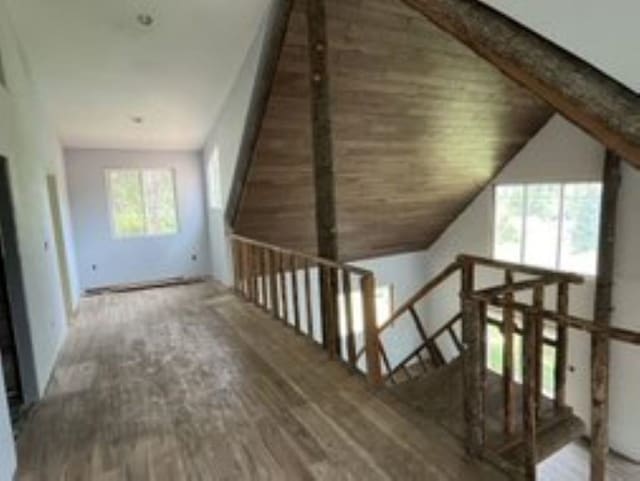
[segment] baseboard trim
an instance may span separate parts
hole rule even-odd
[[[196,277],[178,277],[163,279],[155,281],[149,281],[137,283],[111,285],[102,287],[87,289],[84,293],[85,298],[109,293],[123,293],[136,291],[170,287],[182,285],[187,285],[205,282],[209,280],[209,278],[205,276],[200,276]]]

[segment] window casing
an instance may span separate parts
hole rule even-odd
[[[123,169],[107,169],[106,174],[112,232],[113,237],[117,239],[151,236],[161,236],[178,234],[178,223],[175,178],[174,170],[169,168],[135,169]]]
[[[579,273],[592,276],[596,275],[601,192],[601,182],[585,182],[581,183],[508,184],[496,185],[494,192],[494,221],[493,254],[496,259]]]

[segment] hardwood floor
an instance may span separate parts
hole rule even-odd
[[[317,480],[504,480],[504,476],[486,464],[467,461],[459,443],[437,425],[417,420],[394,403],[392,395],[370,393],[363,380],[336,363],[328,362],[323,352],[264,314],[209,283],[119,294],[109,294],[85,300],[58,361],[46,398],[33,412],[19,441],[19,481],[48,481]]]

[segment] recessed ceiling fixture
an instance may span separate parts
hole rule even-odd
[[[149,14],[143,13],[141,13],[136,16],[137,21],[140,25],[144,27],[148,27],[152,26],[155,20],[154,17]]]
[[[131,119],[132,122],[139,125],[140,123],[141,125],[144,121],[143,117],[139,116],[132,116]]]

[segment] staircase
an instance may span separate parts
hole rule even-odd
[[[568,302],[568,284],[581,282],[573,275],[497,262],[482,259],[482,263],[503,271],[504,283],[484,290],[475,289],[473,274],[479,259],[463,256],[447,267],[394,312],[390,319],[382,324],[379,331],[381,356],[386,369],[385,380],[388,391],[421,416],[441,425],[464,442],[468,441],[468,413],[465,406],[468,390],[465,386],[465,375],[469,375],[465,366],[464,354],[468,343],[463,340],[462,330],[464,303],[476,293],[496,299],[501,294],[514,303],[515,293],[535,289],[539,297],[542,287],[556,286],[561,311]],[[524,337],[523,316],[518,317],[512,307],[501,307],[501,316],[490,316],[489,302],[483,301],[482,312],[478,312],[481,323],[482,366],[480,370],[482,395],[482,455],[514,475],[525,475],[528,454],[526,417],[523,413],[527,406],[524,385],[515,381],[514,339]],[[535,341],[535,349],[540,355],[535,361],[537,369],[531,373],[537,384],[535,388],[535,463],[540,462],[585,434],[585,424],[564,401],[564,371],[566,367],[566,333],[556,326],[555,336],[549,336],[537,328],[539,336]],[[426,301],[453,276],[459,276],[463,310],[435,329],[420,318],[418,304]],[[397,364],[391,365],[384,340],[385,332],[394,328],[403,321],[413,325],[420,342]],[[487,329],[489,325],[499,328],[503,336],[504,366],[508,377],[489,370],[486,363]],[[545,345],[554,348],[556,358],[556,400],[543,394],[541,382],[541,350]],[[443,340],[446,336],[450,340],[446,354]],[[525,276],[527,280],[514,281],[516,275]]]
[[[461,440],[471,457],[483,457],[519,479],[535,481],[537,464],[585,433],[585,426],[566,402],[566,381],[569,329],[583,331],[592,337],[640,345],[640,333],[616,327],[604,327],[590,320],[568,314],[570,286],[584,281],[577,275],[462,254],[402,305],[383,323],[377,323],[375,304],[375,274],[365,269],[282,248],[232,234],[235,290],[238,294],[271,314],[276,319],[322,348],[332,361],[343,362],[352,373],[364,375],[371,386],[384,390],[417,415],[439,424]],[[423,303],[440,296],[439,288],[450,290],[457,278],[461,302],[454,302],[454,314],[443,322],[430,318],[425,323]],[[397,349],[405,349],[406,354],[393,364],[389,355],[392,330],[408,323],[415,331],[416,345],[394,345],[393,360],[398,358]],[[502,352],[500,373],[490,370],[487,363],[488,332],[499,328]],[[550,351],[553,355],[553,393],[544,392],[544,360]],[[360,317],[361,330],[357,329],[356,317]]]

